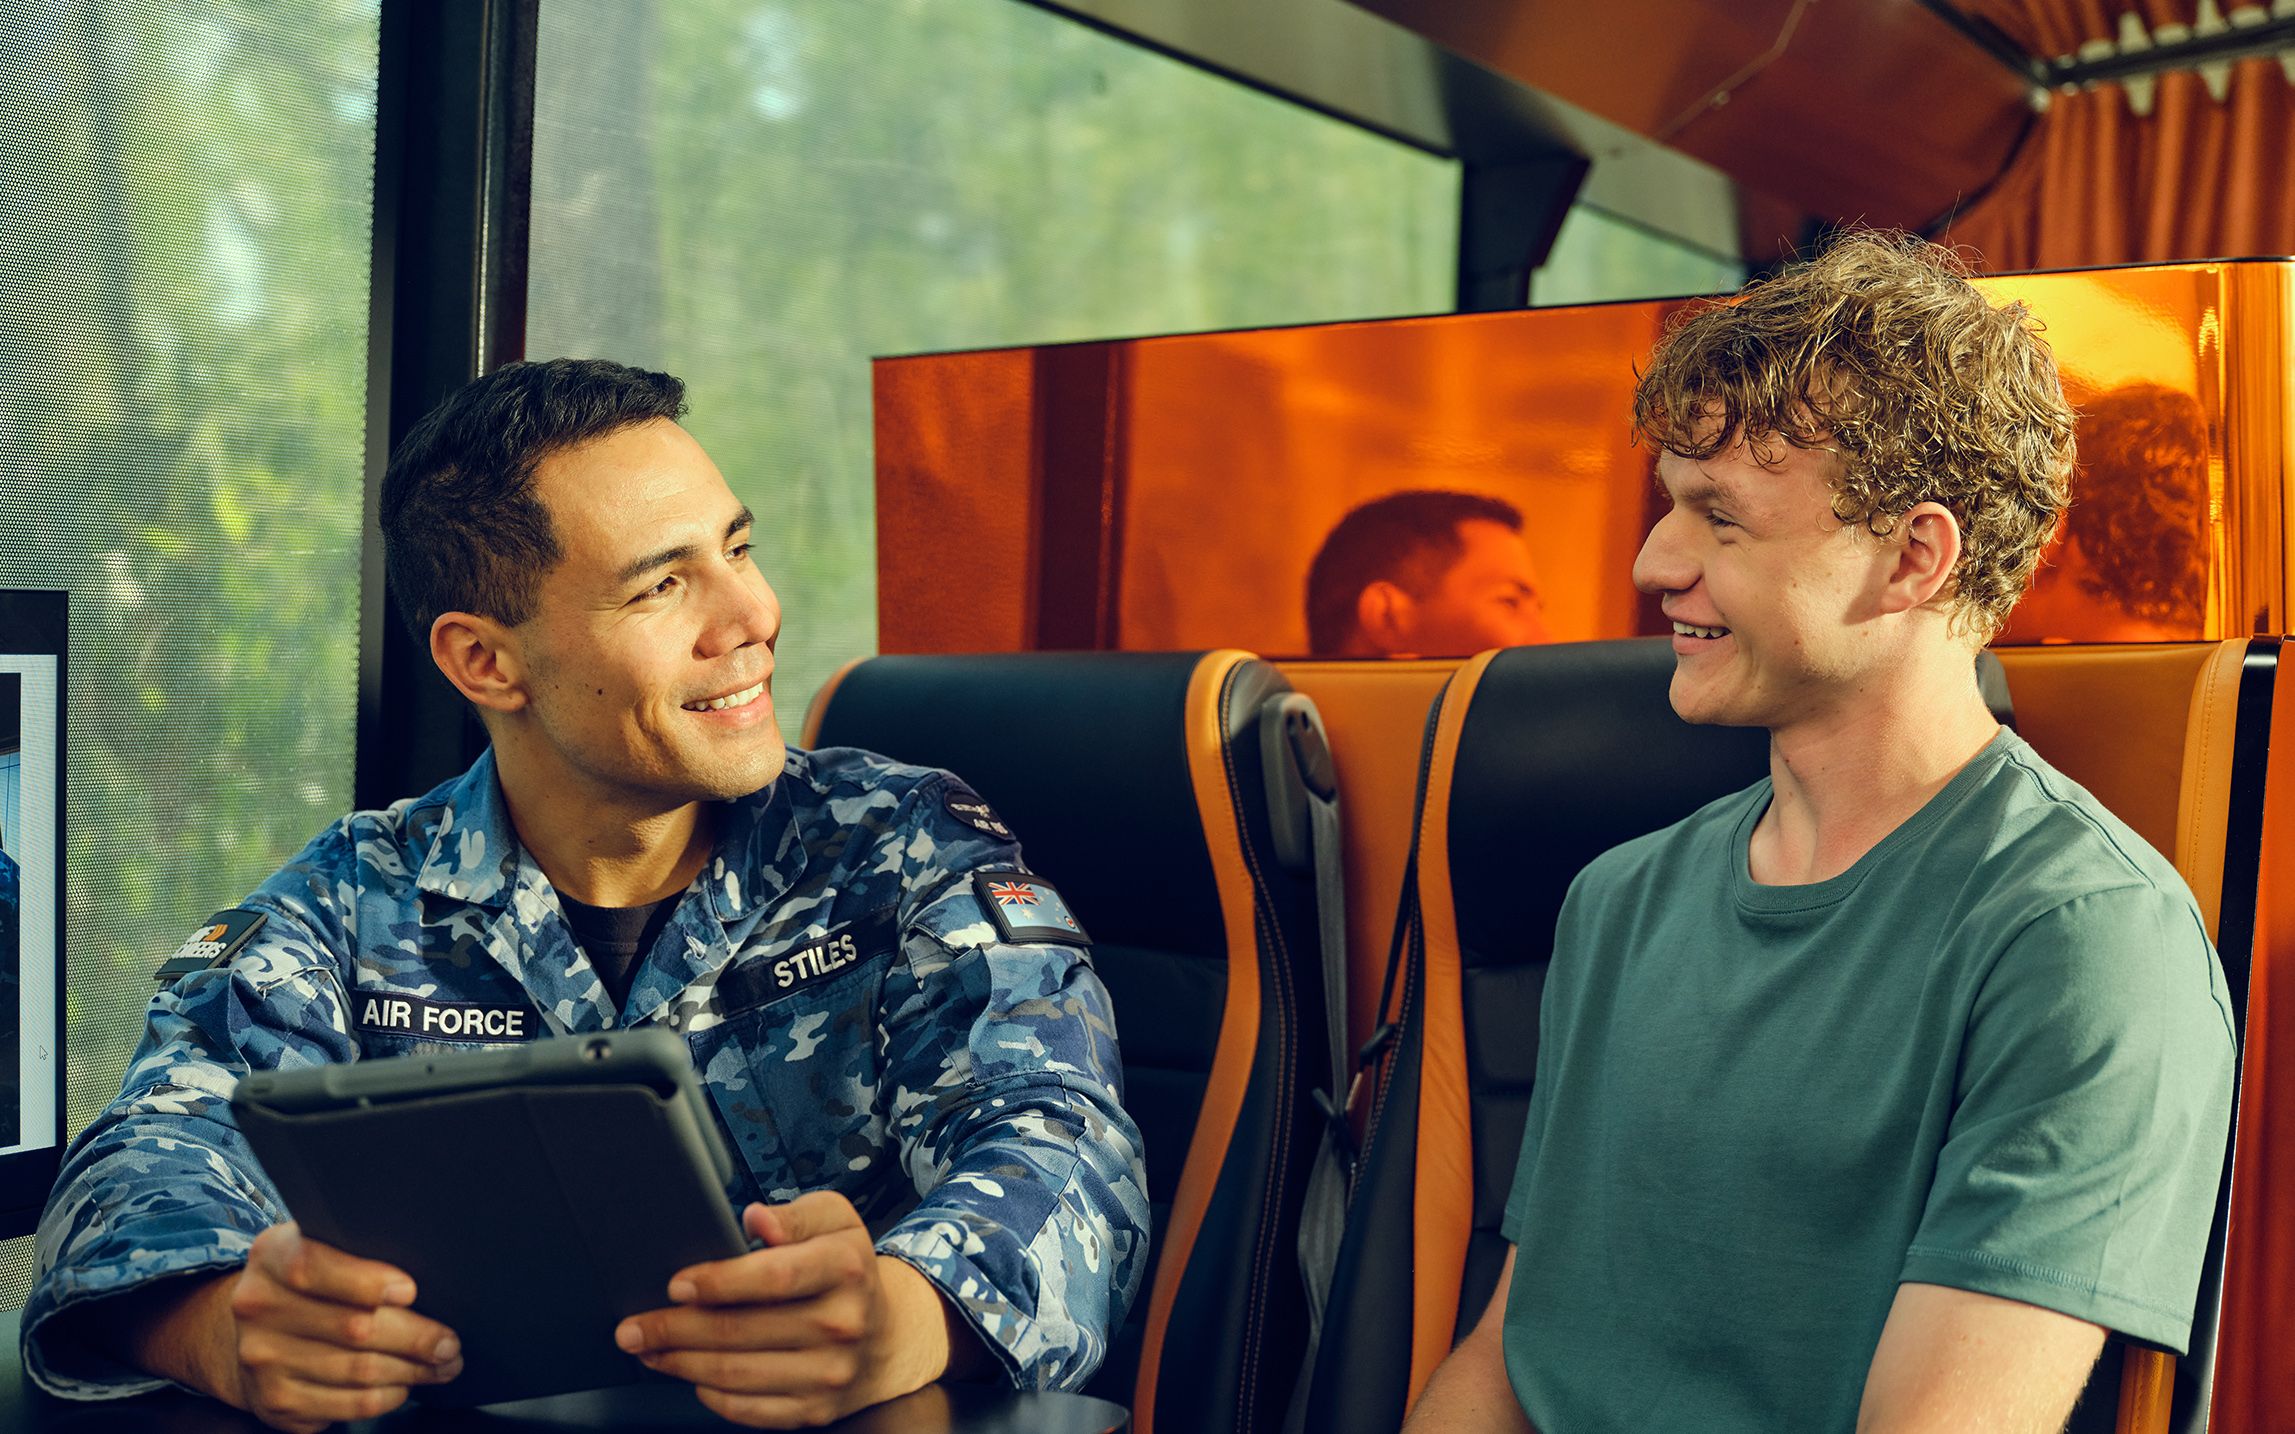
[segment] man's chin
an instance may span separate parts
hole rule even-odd
[[[763,790],[779,779],[786,769],[787,747],[776,728],[767,741],[761,734],[739,754],[710,754],[716,759],[695,764],[693,774],[706,799],[723,801],[741,798]]]

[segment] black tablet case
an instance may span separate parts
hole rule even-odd
[[[416,1310],[453,1328],[463,1342],[465,1371],[449,1384],[416,1389],[427,1402],[460,1407],[626,1383],[654,1377],[612,1341],[620,1318],[667,1305],[666,1282],[681,1267],[742,1252],[746,1247],[728,1199],[710,1171],[706,1113],[677,1106],[692,1090],[666,1095],[647,1083],[545,1084],[427,1096],[348,1109],[288,1114],[248,1101],[234,1102],[239,1124],[301,1229],[330,1245],[404,1268],[417,1282]]]

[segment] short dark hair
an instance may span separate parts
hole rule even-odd
[[[419,645],[440,613],[463,610],[515,626],[531,616],[540,579],[562,555],[547,510],[531,490],[535,467],[547,455],[656,418],[675,420],[686,412],[684,382],[670,375],[597,359],[555,359],[506,365],[467,384],[425,415],[396,447],[384,476],[379,503],[388,580],[394,603]]]
[[[2209,448],[2206,415],[2194,396],[2154,383],[2136,383],[2110,391],[2081,413],[2078,428],[2079,456],[2067,525],[2086,559],[2079,585],[2088,596],[2105,599],[2137,619],[2198,625],[2203,618],[2206,585]]]
[[[1466,551],[1460,527],[1468,521],[1491,521],[1518,533],[1523,528],[1523,515],[1514,505],[1496,497],[1452,490],[1403,490],[1362,504],[1345,515],[1326,537],[1311,564],[1307,584],[1307,618],[1311,651],[1325,653],[1341,651],[1355,632],[1358,599],[1365,588],[1377,581],[1391,581],[1415,597],[1425,597]]]

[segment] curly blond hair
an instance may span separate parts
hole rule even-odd
[[[1909,235],[1855,231],[1734,298],[1687,312],[1669,327],[1638,381],[1632,413],[1638,437],[1684,457],[1704,460],[1744,439],[1759,462],[1777,462],[1776,440],[1836,454],[1834,513],[1883,537],[1917,503],[1935,501],[1955,515],[1964,543],[1950,591],[1950,611],[1959,630],[1989,641],[2021,597],[2069,499],[2075,420],[2039,324],[2019,302],[1995,307],[1969,281],[1967,268],[1953,252]]]

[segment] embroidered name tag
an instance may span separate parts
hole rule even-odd
[[[727,968],[716,983],[716,1004],[721,1015],[729,1016],[764,1006],[813,986],[830,981],[892,951],[897,944],[896,908],[887,906],[782,953],[745,959]]]
[[[430,1000],[403,994],[362,990],[353,992],[354,1024],[360,1031],[401,1035],[433,1041],[501,1043],[531,1041],[543,1033],[538,1013],[528,1006]]]
[[[208,967],[225,965],[263,926],[267,918],[266,913],[245,909],[229,909],[215,914],[154,972],[154,979],[161,985],[171,985],[183,976]]]

